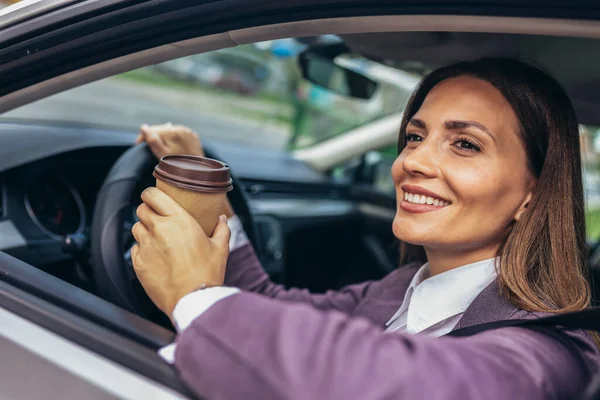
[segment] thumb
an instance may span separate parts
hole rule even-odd
[[[220,247],[229,250],[229,243],[231,232],[227,223],[227,218],[225,215],[221,215],[213,233],[211,239],[216,244]]]

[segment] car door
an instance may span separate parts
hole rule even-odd
[[[581,7],[582,2],[573,1],[560,4],[540,1],[514,2],[509,6],[502,2],[477,1],[467,2],[441,2],[337,1],[310,1],[284,2],[256,1],[252,2],[230,1],[99,2],[95,1],[59,2],[56,9],[23,16],[0,24],[0,80],[1,112],[83,83],[194,51],[189,48],[197,45],[196,51],[235,45],[228,31],[264,27],[270,24],[293,22],[330,18],[387,15],[393,16],[419,14],[434,20],[430,15],[537,16],[594,20],[598,15],[597,8]],[[167,379],[176,379],[174,372],[155,357],[154,349],[170,340],[167,334],[156,332],[156,326],[142,321],[131,314],[119,311],[94,296],[85,296],[69,285],[49,279],[49,275],[13,258],[2,255],[0,259],[0,309],[6,310],[2,322],[12,324],[22,319],[70,341],[90,355],[100,355],[106,362],[134,372],[145,379],[186,394],[180,383],[169,383]],[[354,199],[364,199],[364,204],[374,207],[365,212],[365,220],[377,228],[370,228],[385,248],[387,239],[382,227],[389,224],[393,214],[392,195],[381,193],[374,187],[357,180]],[[236,32],[239,40],[263,40],[284,36],[291,31],[278,32],[258,29],[253,31]],[[67,359],[66,353],[57,353],[53,356],[44,355],[41,349],[28,348],[39,356],[31,362],[44,358],[59,366],[60,357]],[[468,24],[440,25],[447,29],[487,29],[483,18],[477,28]],[[2,341],[2,349],[20,355],[17,339],[13,336],[9,343]],[[360,24],[352,23],[336,30],[350,32]],[[10,379],[11,388],[23,386],[20,379]],[[185,41],[203,36],[202,45]],[[114,375],[115,380],[126,379],[122,370]],[[331,25],[320,22],[321,31],[331,30]],[[2,368],[10,368],[10,361],[4,356]],[[147,51],[163,46],[159,55]],[[23,336],[22,340],[36,340],[18,330]],[[78,369],[77,361],[72,361],[72,369]],[[4,323],[1,332],[7,336]],[[57,342],[47,342],[51,348]],[[384,261],[382,271],[388,269]],[[137,57],[126,57],[137,52]],[[65,384],[76,384],[66,379]],[[316,30],[305,34],[318,34]]]

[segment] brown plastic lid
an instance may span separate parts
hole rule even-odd
[[[161,158],[158,165],[154,169],[153,176],[158,179],[162,180],[171,185],[185,189],[194,191],[212,193],[228,192],[233,189],[229,166],[220,161],[204,157],[189,155],[168,155]]]

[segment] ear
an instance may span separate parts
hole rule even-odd
[[[518,222],[520,219],[522,215],[526,210],[528,207],[533,195],[533,194],[531,190],[526,196],[523,202],[517,211],[514,217],[514,220]]]

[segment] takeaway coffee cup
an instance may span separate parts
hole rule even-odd
[[[233,189],[229,166],[220,161],[203,157],[188,155],[168,155],[161,158],[158,165],[154,169],[153,175],[156,179],[156,186],[180,204],[200,225],[208,236],[211,236],[221,214],[224,214],[226,201],[226,193]]]

